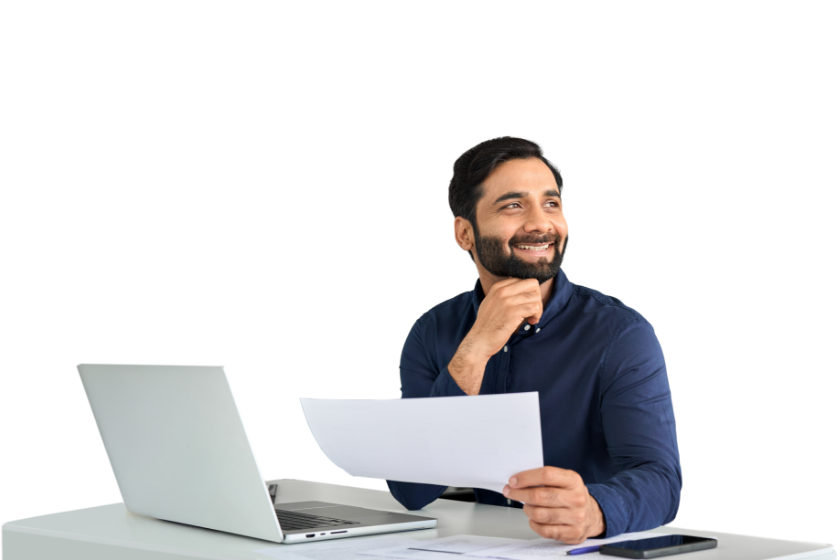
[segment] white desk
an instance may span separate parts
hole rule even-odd
[[[60,558],[64,560],[141,560],[154,559],[182,560],[195,558],[219,560],[248,559],[263,560],[267,558],[251,550],[277,545],[269,542],[137,516],[126,512],[122,503],[10,522],[3,525],[3,559],[8,560],[35,560]],[[522,510],[446,500],[438,500],[422,510],[422,514],[438,518],[438,528],[402,534],[419,540],[459,534],[468,534],[530,539],[538,537],[531,531]],[[656,531],[718,537],[719,543],[716,549],[677,557],[693,560],[761,560],[777,558],[793,559],[836,560],[836,555],[831,545],[760,538],[714,532],[676,529],[667,527]],[[387,492],[292,480],[280,480],[276,503],[309,500],[322,500],[387,510],[405,511]],[[304,547],[308,544],[279,546]]]

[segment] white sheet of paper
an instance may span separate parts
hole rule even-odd
[[[628,533],[605,539],[588,539],[582,543],[574,545],[569,545],[555,540],[542,538],[529,541],[524,541],[506,546],[472,552],[464,555],[473,558],[486,558],[510,560],[537,560],[541,558],[559,556],[570,550],[630,540],[636,540],[664,535],[664,533],[655,533],[651,532],[645,533],[638,532],[636,533]],[[579,557],[589,557],[586,552]],[[596,551],[588,554],[600,554]]]
[[[318,444],[332,462],[353,476],[460,487],[481,488],[501,492],[510,477],[519,472],[543,466],[542,444],[538,394],[532,392],[475,396],[382,400],[301,399],[307,422]]]
[[[257,549],[251,551],[279,560],[370,560],[370,558],[359,555],[368,550],[399,546],[409,546],[420,541],[399,535],[388,534],[384,536],[356,538],[346,538],[317,542],[288,545],[281,545]]]
[[[513,544],[530,542],[519,539],[470,535],[457,535],[448,537],[426,540],[417,540],[411,543],[367,551],[364,555],[412,560],[451,560],[451,554],[461,555],[483,551],[487,551],[494,548],[506,547]]]

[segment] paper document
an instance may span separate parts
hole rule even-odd
[[[608,539],[588,539],[582,543],[574,545],[569,545],[556,540],[539,538],[534,540],[524,541],[506,546],[472,552],[464,555],[473,558],[481,558],[511,560],[537,560],[541,558],[554,557],[564,554],[570,550],[630,540],[635,540],[654,537],[663,535],[663,533],[643,532],[622,534]],[[590,554],[600,554],[596,551]]]
[[[563,555],[568,551],[579,548],[629,540],[634,540],[666,535],[658,532],[626,533],[609,539],[587,539],[584,543],[569,545],[554,540],[541,538],[527,540],[469,535],[459,535],[442,538],[425,540],[412,539],[401,535],[387,535],[334,540],[309,543],[302,545],[281,545],[257,549],[252,551],[279,560],[373,560],[384,557],[412,560],[453,560],[453,555],[459,555],[464,560],[479,558],[498,560],[536,560]]]
[[[379,549],[370,550],[361,554],[365,555],[412,560],[452,560],[451,555],[465,555],[469,553],[486,552],[496,548],[505,547],[513,544],[530,542],[525,540],[471,535],[457,535],[442,538],[427,540],[417,540],[413,542]]]
[[[368,550],[401,545],[408,546],[419,541],[400,535],[389,534],[381,536],[346,538],[301,544],[289,545],[281,545],[251,550],[277,560],[371,560],[371,557],[359,556]]]
[[[353,476],[471,488],[480,488],[501,492],[510,477],[519,472],[543,466],[542,444],[538,394],[533,392],[496,395],[385,400],[355,400],[301,399],[307,422],[318,444],[332,462]]]

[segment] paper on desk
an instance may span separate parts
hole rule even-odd
[[[574,545],[569,545],[555,540],[542,538],[528,541],[524,541],[506,546],[472,552],[464,555],[473,558],[482,558],[512,560],[536,560],[542,558],[560,555],[570,550],[630,540],[636,540],[664,535],[664,533],[646,532],[638,532],[634,533],[628,533],[605,539],[588,539],[582,543]],[[582,558],[588,555],[582,553]],[[590,554],[598,554],[597,551]]]
[[[456,535],[442,538],[426,540],[417,540],[412,542],[384,548],[371,550],[361,553],[365,555],[412,560],[452,560],[446,554],[464,555],[468,553],[475,553],[508,546],[513,544],[530,542],[517,539],[471,535]]]
[[[368,550],[402,545],[408,546],[419,541],[399,535],[390,534],[381,536],[348,538],[308,543],[304,543],[289,545],[281,545],[257,549],[251,551],[279,560],[371,560],[359,555]]]
[[[332,462],[353,476],[471,488],[480,488],[501,492],[510,477],[519,472],[543,466],[542,444],[538,394],[533,392],[496,395],[385,400],[355,400],[301,399],[307,422],[318,444]]]

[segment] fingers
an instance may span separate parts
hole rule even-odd
[[[529,519],[537,523],[547,525],[568,525],[575,526],[584,524],[586,521],[586,510],[582,508],[543,507],[526,505],[522,508],[524,512]]]
[[[543,313],[543,307],[541,301],[537,312],[527,318],[528,324],[534,325],[538,323]]]
[[[539,282],[535,279],[530,278],[528,279],[520,279],[516,278],[511,284],[508,284],[509,288],[524,292],[528,292],[537,297],[540,297],[540,287]]]
[[[538,323],[543,313],[542,295],[537,281],[533,279],[534,287],[528,286],[527,292],[524,292],[526,300],[530,307],[524,311],[523,316],[528,322],[529,324],[534,325]]]
[[[509,486],[512,488],[522,488],[540,486],[549,486],[559,488],[575,488],[583,484],[581,477],[575,471],[548,466],[521,472],[516,474],[509,479]]]
[[[492,286],[488,292],[487,296],[504,288],[511,285],[516,284],[522,281],[522,279],[516,278],[506,278],[508,279],[501,280],[497,282]]]
[[[567,544],[578,544],[582,542],[586,539],[586,532],[584,526],[560,525],[556,525],[542,524],[530,519],[529,525],[536,533],[545,538],[559,540]]]
[[[519,320],[527,318],[534,321],[530,324],[536,324],[541,316],[543,311],[541,290],[538,282],[533,279],[515,279],[515,281],[504,285],[496,291],[495,297],[504,302],[515,309],[514,313]],[[493,286],[495,289],[501,282]]]
[[[567,489],[544,486],[538,487],[515,489],[508,488],[504,495],[510,499],[518,501],[526,505],[551,508],[581,508],[585,507],[587,502],[585,493],[577,489],[569,490]]]
[[[515,296],[521,294],[529,294],[534,297],[540,298],[540,291],[539,282],[534,279],[529,279],[509,278],[495,283],[488,292],[488,298],[492,293],[504,298]]]
[[[538,281],[534,279],[527,279],[510,277],[497,282],[491,286],[489,293],[495,290],[497,291],[509,286],[518,285],[522,288],[535,287],[539,287]]]

